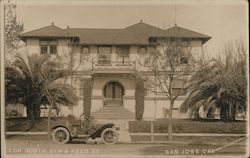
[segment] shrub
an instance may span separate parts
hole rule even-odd
[[[90,120],[91,106],[91,93],[92,87],[91,80],[89,79],[87,79],[84,84],[84,93],[83,91],[84,99],[83,103],[84,109],[84,116],[85,120]]]
[[[162,108],[163,117],[165,120],[168,116],[169,118],[169,109],[165,107]]]
[[[143,82],[141,79],[137,79],[136,83],[135,94],[135,99],[136,103],[135,107],[136,119],[138,120],[142,120],[143,115],[144,111],[144,104],[145,90]]]
[[[15,108],[14,110],[10,110],[6,111],[6,116],[9,117],[19,117],[23,115],[17,110]]]
[[[223,122],[219,120],[212,120],[206,119],[198,121],[195,121],[187,119],[174,119],[173,122],[173,132],[176,133],[219,133],[238,134],[242,134],[246,133],[247,126],[247,122],[245,121],[224,122]],[[150,121],[129,121],[129,132],[132,133],[150,133]],[[169,120],[167,119],[159,119],[154,122],[154,132],[157,133],[168,133],[168,126]]]

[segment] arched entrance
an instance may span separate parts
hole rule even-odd
[[[124,93],[124,89],[122,85],[120,83],[116,82],[109,82],[105,85],[104,90],[104,94],[103,92],[105,99],[104,105],[109,106],[121,106],[122,104],[123,97]]]

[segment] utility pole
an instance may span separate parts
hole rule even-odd
[[[3,19],[0,24],[1,24],[0,29],[1,27],[1,33],[0,31],[1,36],[0,37],[1,37],[0,41],[2,44],[2,46],[0,52],[0,59],[4,59],[1,61],[0,62],[0,77],[1,81],[4,81],[4,69],[5,65],[4,67],[5,60],[4,62],[5,56],[5,43],[4,38],[5,22],[5,11],[6,7],[5,6],[5,2],[1,1],[3,2],[0,1],[0,9],[1,13],[0,14],[1,18],[0,19]],[[1,84],[0,87],[0,96],[1,94],[0,98],[1,105],[5,105],[5,100],[4,95],[1,95],[6,93],[4,91],[4,88],[1,87],[5,85],[3,84]],[[2,138],[6,138],[6,131],[2,132],[2,130],[1,129],[0,134]],[[6,121],[5,119],[1,119],[0,126],[5,125],[5,121]],[[0,112],[2,112],[4,106],[1,106]],[[4,132],[4,136],[2,135]],[[3,116],[4,118],[6,117],[4,116]],[[3,83],[5,82],[0,82]]]
[[[176,14],[176,3],[174,6],[174,25],[176,26],[177,25]]]

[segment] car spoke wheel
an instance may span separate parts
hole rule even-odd
[[[56,143],[60,144],[64,144],[68,142],[69,142],[70,138],[70,136],[69,132],[66,128],[60,127],[59,127],[55,129],[52,134],[52,140]]]
[[[112,128],[108,128],[104,130],[103,131],[101,135],[101,137],[104,143],[107,144],[115,144],[118,140],[118,134],[116,130]]]

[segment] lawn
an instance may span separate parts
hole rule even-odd
[[[219,120],[204,120],[196,121],[188,119],[177,119],[173,120],[173,132],[176,133],[219,133],[242,134],[246,133],[246,121],[225,122],[223,122]],[[129,132],[132,133],[149,133],[150,131],[150,121],[130,121],[129,124]],[[167,133],[168,131],[168,120],[166,119],[161,119],[154,121],[154,132],[157,133]]]

